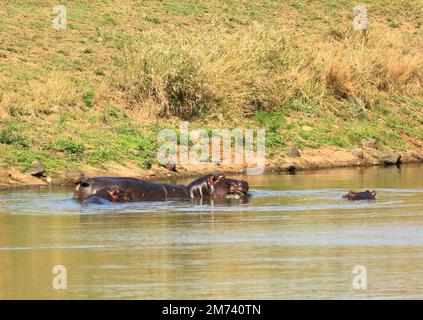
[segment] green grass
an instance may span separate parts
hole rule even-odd
[[[278,155],[289,143],[304,148],[318,148],[329,145],[338,148],[353,148],[359,146],[362,138],[371,137],[378,139],[383,148],[403,149],[416,147],[423,137],[423,50],[422,2],[367,0],[361,2],[369,12],[369,41],[365,41],[361,34],[352,28],[354,1],[314,1],[222,0],[104,1],[61,1],[68,8],[68,29],[59,31],[51,29],[52,5],[48,2],[25,0],[6,2],[0,10],[0,36],[3,42],[0,51],[0,166],[25,168],[35,159],[40,159],[52,171],[86,164],[104,168],[115,163],[125,164],[130,161],[148,169],[154,161],[157,148],[156,134],[162,128],[177,128],[179,120],[190,120],[190,128],[225,128],[248,127],[266,129],[268,156]]]
[[[29,146],[28,140],[22,133],[23,129],[23,125],[16,121],[9,121],[3,123],[0,132],[0,143],[8,145],[16,146],[22,148],[28,148]]]

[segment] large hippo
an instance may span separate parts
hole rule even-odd
[[[108,200],[116,202],[129,202],[122,199],[114,199],[113,195],[109,194],[112,192],[119,197],[119,194],[126,193],[129,201],[144,201],[148,200],[152,201],[168,199],[178,199],[189,198],[188,192],[185,186],[181,185],[162,184],[134,178],[94,177],[81,182],[76,187],[74,193],[74,198],[78,200],[83,201],[89,197],[94,195],[99,196]],[[107,194],[111,195],[106,197]]]
[[[210,198],[222,198],[232,195],[245,195],[248,190],[248,183],[244,181],[232,179],[226,179],[224,175],[220,174],[208,174],[197,179],[186,186],[180,185],[157,183],[134,178],[106,177],[99,177],[89,178],[79,182],[76,187],[74,193],[74,198],[80,201],[86,201],[100,203],[104,200],[115,202],[149,201],[172,200],[197,199]]]

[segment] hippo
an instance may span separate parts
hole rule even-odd
[[[182,200],[211,198],[224,198],[229,195],[245,196],[248,190],[248,183],[244,181],[232,179],[226,179],[224,175],[220,174],[207,174],[195,180],[186,186],[180,185],[159,183],[133,178],[107,177],[96,177],[85,179],[79,182],[74,191],[74,199],[84,202],[93,202],[98,203],[102,199],[112,202],[158,201],[165,200]]]
[[[345,198],[349,200],[375,200],[376,198],[376,191],[371,191],[367,190],[363,192],[355,192],[351,191],[344,195],[343,198]]]
[[[108,202],[112,202],[117,200],[117,195],[120,191],[113,191],[109,188],[105,188],[100,190],[94,194],[92,194],[85,198],[83,201],[84,204],[107,204]]]
[[[215,197],[219,198],[223,198],[229,196],[227,195],[240,196],[245,196],[249,190],[249,186],[247,182],[243,180],[231,179],[226,178],[216,181],[218,182],[214,185],[215,193]]]
[[[94,194],[113,202],[146,201],[154,201],[176,199],[182,199],[189,198],[189,193],[185,186],[181,185],[162,184],[134,178],[93,177],[85,180],[77,184],[74,193],[74,199],[82,201]],[[109,192],[103,190],[111,190],[114,194],[114,196],[110,195]],[[127,196],[121,196],[126,192]]]
[[[223,175],[215,175],[211,174],[209,175],[203,176],[195,180],[186,186],[190,196],[193,199],[198,198],[202,198],[213,197],[216,195],[215,186],[219,181],[223,181],[226,177]]]

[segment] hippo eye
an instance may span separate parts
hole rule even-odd
[[[79,184],[83,187],[88,187],[91,185],[87,182],[82,182]]]

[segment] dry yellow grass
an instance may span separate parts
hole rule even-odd
[[[269,132],[269,148],[277,153],[287,144],[295,144],[301,147],[318,147],[324,145],[351,147],[357,145],[361,138],[369,136],[379,139],[382,145],[395,148],[411,147],[423,139],[423,30],[422,26],[423,6],[421,2],[373,0],[363,1],[369,12],[368,41],[363,38],[362,32],[352,27],[354,1],[246,1],[193,0],[133,1],[63,1],[68,8],[68,29],[60,31],[51,29],[53,1],[41,2],[25,0],[8,2],[0,10],[0,142],[1,161],[9,166],[26,165],[32,158],[53,159],[58,167],[87,160],[94,165],[109,161],[136,161],[140,158],[138,149],[154,148],[154,131],[165,126],[175,127],[180,119],[189,119],[193,126],[215,127],[262,126]],[[148,156],[143,154],[140,161],[144,164]]]
[[[352,31],[349,36],[341,41],[315,44],[304,43],[284,32],[278,29],[253,25],[239,32],[228,34],[209,32],[205,34],[182,36],[169,35],[161,38],[162,42],[157,46],[148,39],[144,39],[126,48],[128,60],[127,68],[122,79],[122,86],[132,107],[141,108],[154,116],[176,116],[188,119],[198,116],[204,108],[209,112],[218,111],[224,106],[234,113],[250,115],[260,108],[276,111],[292,100],[310,101],[317,107],[350,99],[361,99],[370,104],[390,94],[416,96],[421,97],[423,82],[423,51],[409,46],[401,38],[387,39],[383,32],[371,32],[369,42]]]

